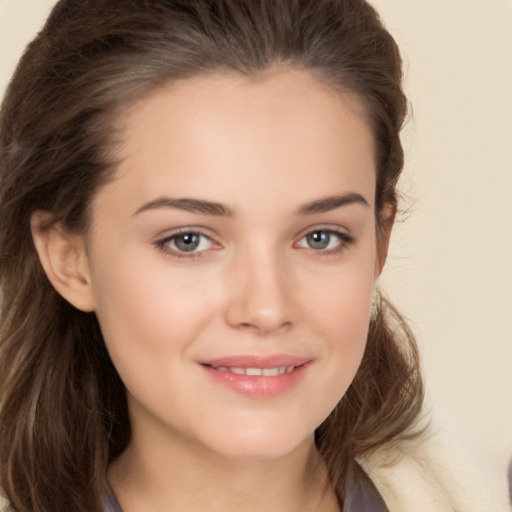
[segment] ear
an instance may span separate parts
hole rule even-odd
[[[378,224],[377,231],[377,255],[375,269],[375,279],[378,279],[382,272],[387,259],[391,234],[395,219],[397,210],[397,205],[394,203],[386,203],[378,214],[377,219]]]
[[[83,237],[78,235],[69,233],[61,224],[53,224],[47,227],[51,218],[51,213],[44,211],[37,211],[31,215],[31,230],[34,243],[42,266],[49,280],[55,289],[61,296],[78,309],[87,312],[94,311],[94,303],[90,279],[89,265]]]

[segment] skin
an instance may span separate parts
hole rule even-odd
[[[97,314],[111,358],[127,387],[133,437],[128,449],[110,469],[109,479],[124,511],[156,510],[265,511],[338,510],[333,491],[322,492],[327,476],[314,447],[314,432],[339,401],[351,383],[363,355],[375,282],[381,270],[383,247],[377,250],[374,199],[376,178],[372,134],[355,97],[330,90],[304,72],[279,69],[252,80],[236,75],[214,75],[189,79],[157,91],[129,108],[119,122],[121,163],[116,178],[99,191],[93,201],[91,230],[82,238],[58,228],[40,233],[37,216],[33,220],[35,242],[52,284],[75,306]],[[241,394],[211,379],[200,362],[221,357],[245,355],[289,354],[311,361],[297,385],[278,396],[257,397]],[[208,201],[222,204],[229,216],[188,210],[169,204],[168,198]],[[179,251],[184,238],[176,238],[176,232],[201,233],[199,246],[191,252]],[[311,233],[328,240],[327,247],[311,246]],[[334,196],[348,198],[346,204],[323,201]]]

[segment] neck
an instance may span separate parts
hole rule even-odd
[[[109,480],[124,512],[139,512],[145,510],[159,510],[227,512],[236,511],[254,512],[264,510],[270,512],[293,512],[313,510],[335,512],[339,510],[334,492],[328,484],[327,472],[316,450],[313,437],[307,439],[291,453],[269,460],[233,460],[212,452],[185,439],[175,442],[148,442],[135,431],[127,449],[109,469]]]

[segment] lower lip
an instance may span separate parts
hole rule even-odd
[[[238,393],[249,396],[263,398],[277,396],[285,393],[298,385],[304,376],[310,363],[307,363],[294,368],[292,372],[274,376],[251,376],[236,374],[229,371],[221,371],[209,366],[202,365],[205,371],[217,382],[225,386]]]

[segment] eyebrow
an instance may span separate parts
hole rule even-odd
[[[341,207],[353,204],[360,204],[367,207],[370,206],[367,200],[361,195],[357,193],[349,193],[342,195],[337,195],[324,198],[308,203],[300,207],[298,213],[301,215],[307,215],[328,212]]]
[[[144,204],[134,214],[134,216],[149,210],[164,208],[176,209],[199,214],[226,217],[234,217],[234,211],[226,205],[221,203],[205,200],[189,198],[177,198],[161,197]],[[369,203],[362,195],[355,193],[347,193],[349,194],[331,196],[310,202],[301,206],[298,211],[298,215],[308,215],[328,212],[341,207],[353,204],[360,204],[369,208]]]
[[[134,215],[150,210],[162,208],[166,208],[177,209],[200,214],[217,216],[232,217],[234,214],[233,210],[227,206],[221,203],[204,200],[188,198],[174,198],[162,197],[145,204],[136,211]]]

